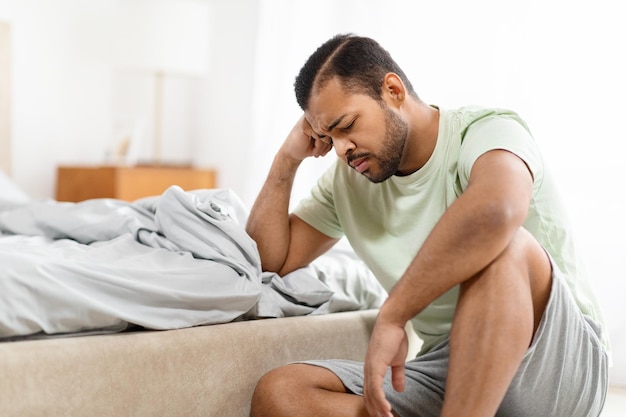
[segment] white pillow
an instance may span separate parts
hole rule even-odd
[[[15,184],[4,172],[0,171],[0,201],[6,202],[19,203],[25,203],[31,200],[28,195]]]

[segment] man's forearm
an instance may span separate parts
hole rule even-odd
[[[290,197],[295,176],[301,162],[284,155],[279,152],[275,157],[267,178],[251,210],[246,227],[248,234],[256,241],[264,270],[279,271],[284,263],[288,254],[290,239],[289,216],[289,207]]]
[[[518,227],[503,224],[493,216],[482,214],[475,216],[468,215],[456,216],[458,212],[455,207],[446,214],[435,228],[414,260],[408,268],[403,277],[390,294],[388,301],[402,321],[410,319],[437,298],[453,287],[470,278],[497,257],[506,246]]]
[[[481,175],[488,180],[476,180],[477,185],[471,186],[449,207],[431,233],[401,279],[390,293],[389,297],[383,308],[392,321],[408,320],[445,292],[473,276],[492,262],[505,249],[521,226],[526,218],[531,192],[531,180],[526,167],[513,155],[505,151],[495,151],[487,154],[478,161],[474,169],[499,173],[491,175]],[[507,164],[507,169],[487,171],[494,164]]]

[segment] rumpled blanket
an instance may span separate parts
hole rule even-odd
[[[379,307],[387,295],[361,260],[347,247],[333,249],[308,266],[281,277],[273,273],[263,273],[256,244],[245,232],[246,210],[240,199],[229,189],[215,189],[186,192],[174,185],[161,195],[131,202],[112,199],[95,199],[77,203],[65,203],[54,201],[31,202],[1,207],[0,213],[0,338],[38,337],[43,335],[118,332],[135,325],[150,329],[171,329],[251,319],[327,313]]]

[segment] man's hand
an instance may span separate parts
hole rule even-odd
[[[374,416],[393,417],[391,405],[386,399],[382,388],[383,380],[388,368],[391,367],[393,388],[399,392],[404,391],[405,383],[405,363],[408,350],[408,338],[404,326],[384,321],[379,318],[376,322],[369,345],[364,367],[364,399],[369,415]]]
[[[321,140],[319,138],[303,115],[294,126],[283,144],[281,148],[281,152],[297,161],[301,161],[310,156],[319,157],[324,156],[332,149],[332,145]]]

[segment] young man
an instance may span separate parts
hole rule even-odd
[[[525,123],[512,111],[471,107],[454,110],[439,109],[420,100],[406,76],[385,50],[372,39],[340,34],[326,42],[307,60],[295,82],[296,98],[304,112],[278,152],[267,179],[250,213],[247,230],[257,243],[265,269],[284,274],[309,263],[344,236],[390,293],[378,315],[364,364],[338,360],[291,364],[265,374],[256,388],[252,404],[252,416],[497,416],[599,416],[607,389],[607,360],[595,299],[576,264],[576,258],[561,208],[540,154]],[[288,206],[294,178],[302,159],[326,155],[333,147],[339,159],[321,178],[309,197],[289,215]],[[410,320],[424,344],[418,357],[406,363],[407,343],[405,324]]]

